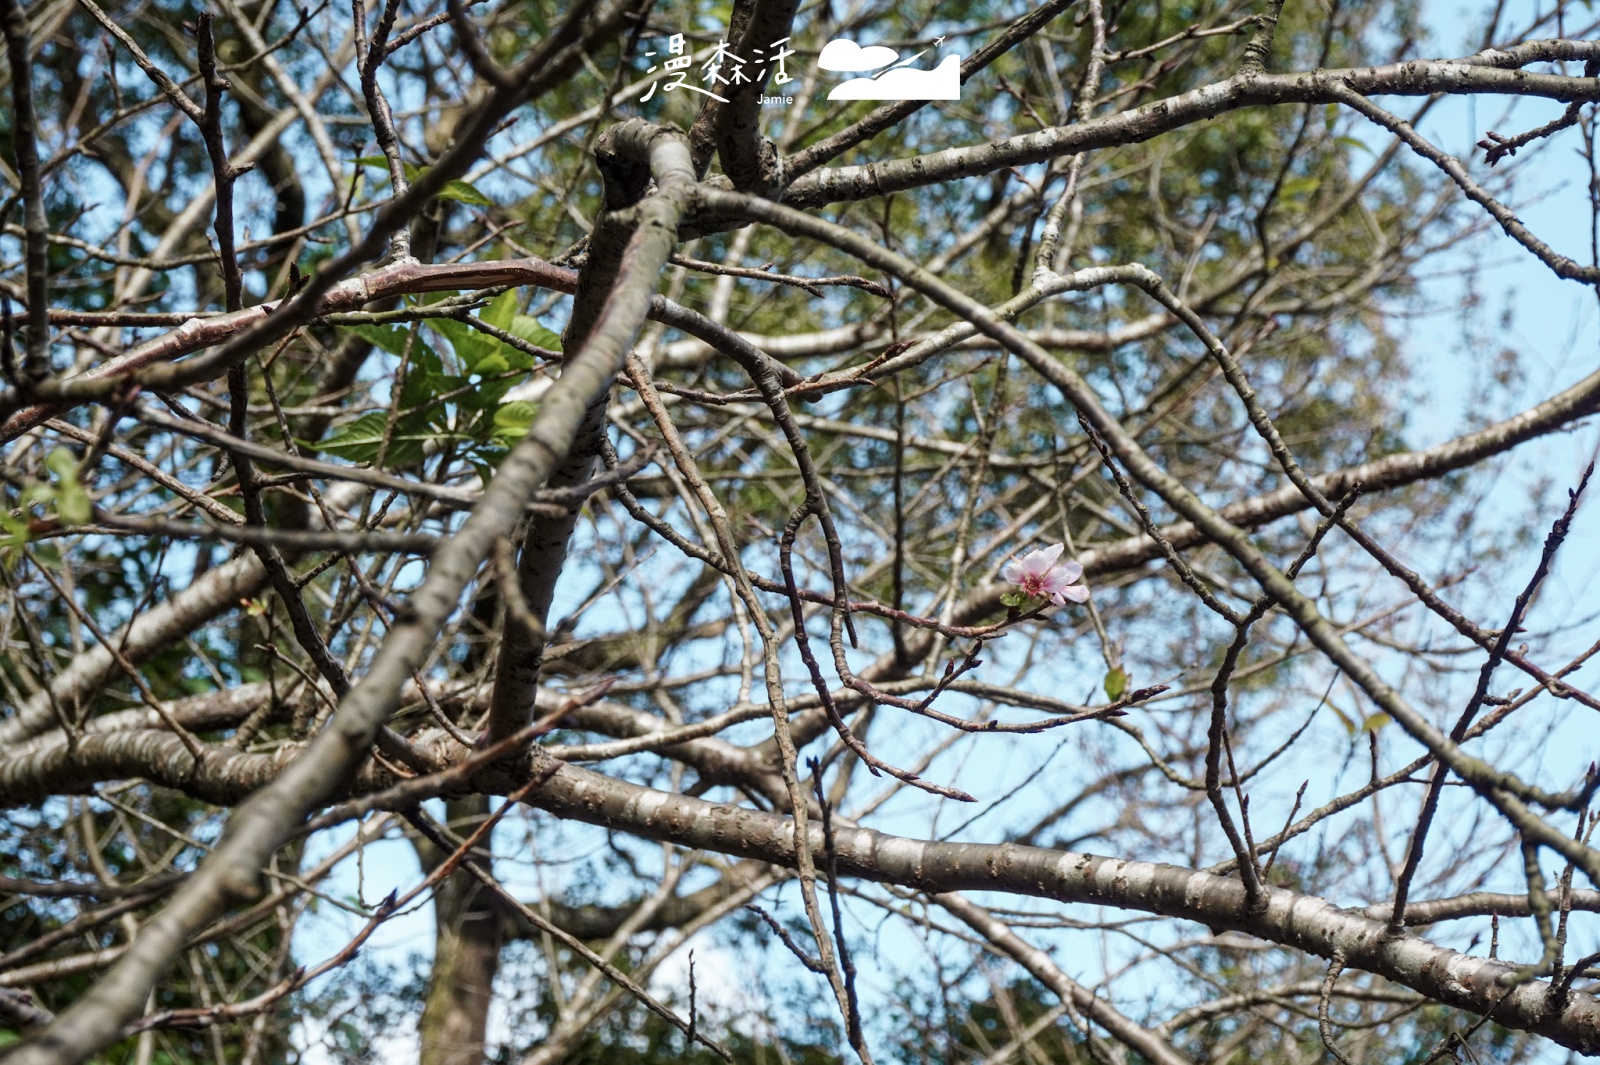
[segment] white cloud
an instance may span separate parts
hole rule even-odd
[[[883,46],[861,47],[851,40],[837,39],[828,42],[819,53],[818,65],[821,69],[839,72],[859,72],[873,70],[895,62],[900,54],[894,49]]]
[[[960,76],[961,55],[949,55],[932,71],[909,67],[895,68],[875,78],[853,78],[839,85],[830,92],[828,100],[959,100],[961,87]]]

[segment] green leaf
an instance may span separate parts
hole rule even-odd
[[[426,444],[431,441],[444,441],[459,435],[433,426],[429,410],[411,412],[396,420],[392,431],[388,431],[389,420],[386,412],[376,411],[361,415],[315,445],[318,449],[355,462],[377,462],[381,453],[384,465],[405,466],[419,461],[424,457]],[[386,432],[388,436],[387,452],[383,450]]]
[[[1325,704],[1334,712],[1341,722],[1349,735],[1354,736],[1358,730],[1357,724],[1350,715],[1346,713],[1331,701]]]
[[[425,454],[425,445],[430,441],[444,441],[454,434],[436,428],[432,425],[430,411],[419,411],[410,413],[398,419],[390,436],[389,449],[384,459],[386,465],[405,466],[421,461]]]
[[[468,373],[490,376],[513,370],[529,370],[535,362],[532,356],[479,331],[470,324],[454,319],[428,319],[429,325],[449,340],[456,355]],[[489,325],[499,324],[486,316],[479,317]],[[478,406],[483,409],[486,405],[479,402]]]
[[[407,330],[398,327],[371,325],[357,325],[346,327],[352,332],[381,350],[397,356],[404,355],[407,334]]]
[[[406,365],[400,400],[403,409],[410,410],[421,408],[433,402],[440,396],[466,383],[462,378],[445,375],[441,358],[432,348],[419,342],[414,348],[411,359]]]
[[[491,376],[505,373],[513,368],[511,362],[506,356],[506,346],[497,342],[494,352],[480,359],[471,369],[474,373],[485,376]]]
[[[1362,141],[1355,137],[1346,135],[1336,138],[1336,143],[1372,154],[1372,150]]]
[[[85,524],[92,518],[92,503],[88,491],[74,478],[61,484],[57,497],[57,511],[61,519],[68,524]]]
[[[56,482],[54,494],[56,510],[61,520],[69,524],[82,524],[88,522],[92,515],[92,502],[87,491],[78,478],[78,463],[73,453],[64,448],[56,448],[45,458],[45,466],[54,475]]]
[[[1001,603],[1007,607],[1018,608],[1028,601],[1028,596],[1019,590],[1011,590],[1002,594],[1000,598]]]
[[[376,460],[387,427],[388,417],[384,412],[374,411],[360,416],[353,421],[341,427],[315,445],[318,449],[355,462],[368,462]]]
[[[493,206],[493,201],[467,182],[458,179],[447,182],[436,195],[437,199],[449,200],[475,206]]]
[[[0,547],[7,555],[26,545],[31,539],[28,518],[23,514],[17,514],[4,510],[0,510]]]
[[[447,182],[435,196],[440,199],[449,200],[476,206],[493,206],[494,202],[469,183],[458,179]],[[354,162],[358,165],[377,168],[388,172],[388,161],[383,155],[358,157]],[[431,168],[421,167],[402,161],[402,169],[407,182],[415,183]]]
[[[53,484],[48,482],[32,482],[21,492],[19,499],[19,505],[25,509],[37,504],[51,505],[55,497],[56,490]]]
[[[537,404],[529,401],[513,401],[501,405],[494,411],[491,436],[494,441],[508,447],[514,446],[524,438],[533,422],[538,410]]]
[[[1288,198],[1297,197],[1313,192],[1319,188],[1321,181],[1319,177],[1307,175],[1287,180],[1281,188],[1281,196]]]
[[[1376,712],[1366,718],[1361,725],[1361,731],[1375,733],[1391,721],[1390,715],[1383,712]]]
[[[512,334],[536,346],[557,352],[562,350],[561,339],[559,335],[544,326],[534,317],[519,314],[514,316],[510,325],[505,327]]]
[[[500,405],[504,397],[517,383],[514,376],[498,376],[476,382],[472,388],[460,397],[460,404],[463,410],[475,411],[490,417]]]
[[[429,318],[426,324],[450,343],[453,351],[465,370],[470,373],[489,374],[501,372],[509,368],[509,364],[500,353],[502,343],[477,331],[472,327],[455,319]]]
[[[556,334],[542,326],[533,317],[516,313],[514,293],[508,292],[497,298],[479,314],[479,319],[486,324],[500,329],[534,346],[556,354],[560,353],[560,339]],[[520,349],[512,344],[499,341],[485,335],[480,338],[495,345],[494,353],[478,356],[472,368],[474,372],[486,375],[514,370],[525,371],[532,369],[536,361],[535,355]]]
[[[1104,689],[1109,699],[1114,701],[1120,698],[1126,690],[1128,685],[1128,674],[1121,666],[1117,666],[1107,672],[1104,681]]]
[[[75,477],[77,472],[77,461],[74,455],[68,450],[64,448],[56,448],[47,455],[44,464],[47,470],[53,474],[58,481],[70,477]]]
[[[518,313],[518,299],[515,289],[509,289],[494,299],[479,312],[478,316],[481,321],[505,331],[510,331],[512,324]]]

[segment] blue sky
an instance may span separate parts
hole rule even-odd
[[[1512,404],[1489,412],[1474,410],[1473,388],[1490,369],[1465,349],[1459,307],[1466,288],[1458,276],[1431,281],[1423,290],[1438,310],[1414,323],[1407,341],[1418,373],[1417,390],[1429,414],[1415,422],[1415,444],[1427,445],[1457,434],[1470,418],[1497,420],[1555,394],[1594,371],[1600,351],[1600,308],[1594,289],[1559,278],[1494,227],[1454,253],[1458,263],[1477,263],[1483,320],[1492,324],[1505,315],[1485,353],[1501,347],[1516,355]],[[1552,247],[1581,263],[1591,262],[1588,169],[1577,130],[1571,129],[1530,155],[1518,157],[1516,184],[1509,200],[1521,220]],[[1548,526],[1600,446],[1600,426],[1592,419],[1573,430],[1522,446],[1511,459],[1497,464],[1498,475],[1482,506],[1492,514]],[[1600,485],[1591,485],[1555,568],[1536,605],[1535,624],[1549,627],[1578,622],[1593,610],[1600,573]],[[1472,146],[1490,130],[1510,135],[1559,116],[1564,106],[1554,101],[1520,100],[1508,106],[1498,99],[1469,97],[1443,101],[1420,125],[1421,133],[1459,158],[1473,160],[1473,174],[1483,177],[1482,154]],[[1436,0],[1425,8],[1438,54],[1463,55],[1476,50],[1476,39],[1462,39],[1462,30],[1483,23],[1482,6]],[[1506,573],[1505,610],[1532,570],[1532,553],[1524,566]],[[1548,508],[1535,514],[1529,507],[1530,492],[1541,483],[1552,489]],[[1533,11],[1532,3],[1509,4],[1505,24],[1516,25]],[[1585,647],[1593,638],[1592,628],[1571,638]],[[1585,760],[1592,748],[1580,743],[1571,754]]]

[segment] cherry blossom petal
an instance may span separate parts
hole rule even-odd
[[[1029,567],[1032,572],[1042,576],[1047,574],[1054,566],[1064,549],[1064,544],[1058,543],[1044,548],[1034,550],[1024,557],[1024,564]]]

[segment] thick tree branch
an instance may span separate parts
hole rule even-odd
[[[888,835],[863,828],[835,826],[840,874],[931,892],[989,891],[1167,915],[1221,930],[1240,931],[1327,959],[1342,950],[1348,966],[1384,976],[1440,1002],[1483,1015],[1491,1009],[1500,1025],[1539,1033],[1582,1053],[1600,1052],[1600,999],[1574,992],[1558,1003],[1549,984],[1532,982],[1509,988],[1501,981],[1517,969],[1503,962],[1456,953],[1412,934],[1387,935],[1383,919],[1339,909],[1327,901],[1277,888],[1266,888],[1267,906],[1260,913],[1247,913],[1244,887],[1238,880],[1164,865],[1019,846],[929,842]],[[793,822],[782,816],[656,791],[568,766],[556,773],[527,801],[552,813],[685,846],[795,867]],[[820,825],[807,834],[812,852],[820,855],[824,847]]]
[[[1345,103],[1350,94],[1424,96],[1440,93],[1544,97],[1563,101],[1600,99],[1600,80],[1520,70],[1529,63],[1600,58],[1600,42],[1542,41],[1454,60],[1408,62],[1389,66],[1283,74],[1238,75],[1233,78],[1128,111],[972,147],[954,148],[921,157],[816,171],[794,182],[785,193],[784,203],[799,208],[870,198],[1111,146],[1135,143],[1242,108],[1278,104]]]

